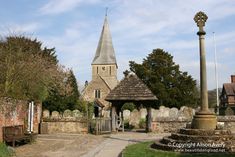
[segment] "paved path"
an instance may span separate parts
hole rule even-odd
[[[83,157],[118,157],[123,149],[128,145],[131,144],[143,141],[147,141],[159,139],[170,134],[148,134],[144,133],[128,132],[124,132],[126,133],[122,133],[114,134],[110,135],[110,137],[107,137],[105,141],[104,141],[98,146],[94,149],[92,150],[88,153],[82,156]]]

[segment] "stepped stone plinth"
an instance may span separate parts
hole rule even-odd
[[[189,153],[206,153],[204,152],[219,153],[229,152],[231,153],[235,152],[235,146],[234,148],[235,140],[235,139],[230,130],[216,130],[194,129],[181,129],[176,133],[172,133],[171,136],[165,137],[162,139],[157,141],[153,144],[151,146],[152,148],[170,151]]]

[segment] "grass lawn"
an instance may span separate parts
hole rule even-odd
[[[10,152],[8,151],[7,146],[3,143],[0,142],[0,157],[11,157],[12,156]]]
[[[150,146],[153,142],[142,142],[140,143],[131,145],[125,148],[125,149],[123,152],[123,157],[234,157],[235,155],[233,154],[225,154],[219,153],[201,154],[194,154],[196,153],[186,154],[184,152],[184,154],[176,152],[169,152],[158,150],[151,149]]]

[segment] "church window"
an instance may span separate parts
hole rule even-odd
[[[109,69],[110,77],[111,75],[111,67],[110,65]]]
[[[97,75],[98,73],[98,65],[97,67]]]
[[[97,89],[95,91],[95,98],[100,98],[100,91],[101,90]]]

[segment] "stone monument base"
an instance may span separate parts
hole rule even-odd
[[[214,130],[216,129],[217,121],[217,120],[216,116],[212,113],[199,113],[201,112],[197,113],[196,114],[193,118],[192,123],[192,129],[199,129]]]
[[[165,137],[159,141],[157,141],[153,144],[151,146],[152,148],[170,151],[189,153],[222,153],[227,152],[234,153],[235,151],[235,139],[230,130],[216,130],[194,129],[187,129],[183,128],[185,129],[181,129],[176,133],[172,133],[171,136]]]

